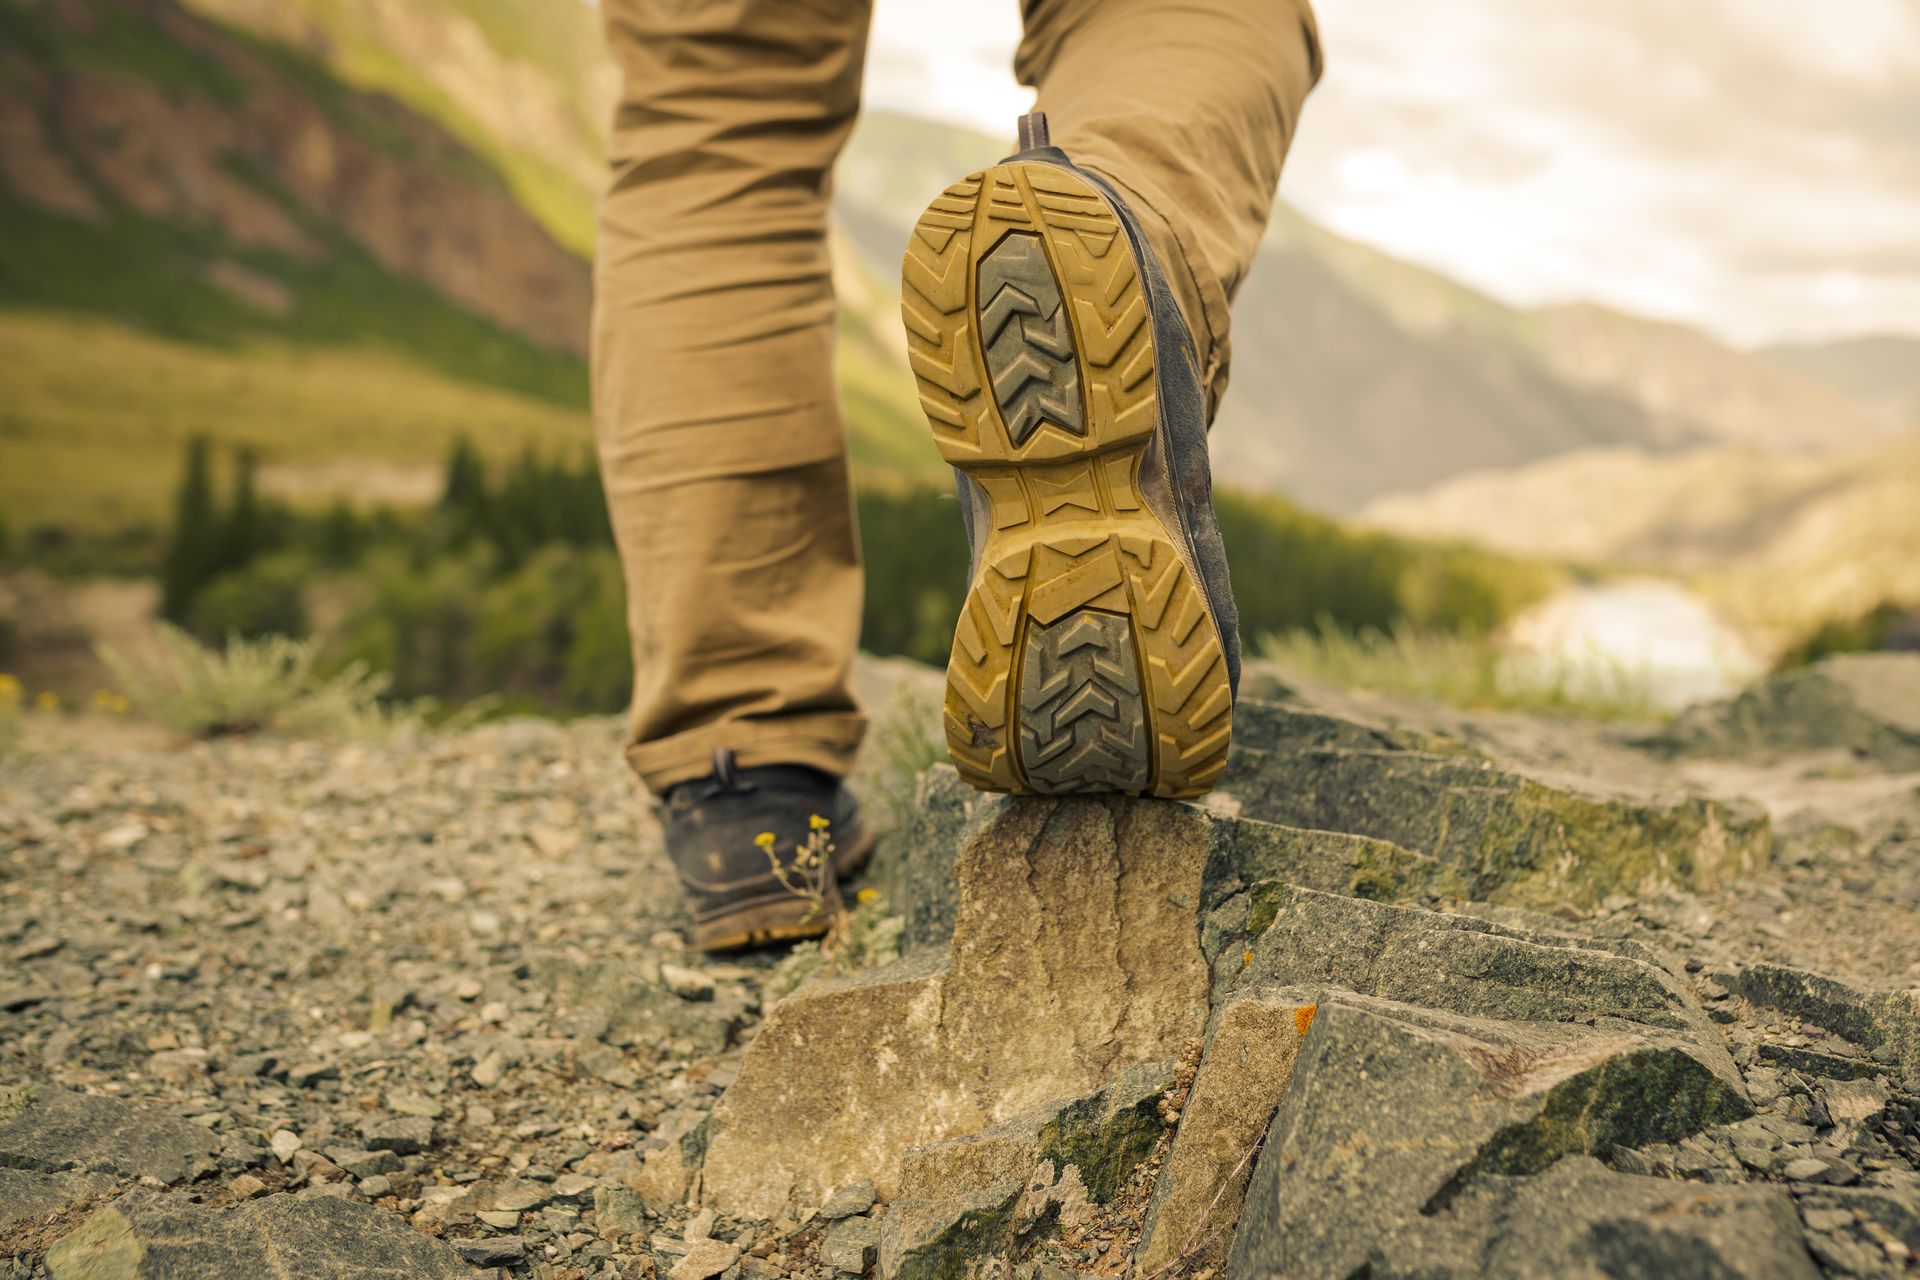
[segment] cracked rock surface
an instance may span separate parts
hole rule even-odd
[[[62,740],[7,759],[0,778],[0,1278],[19,1280],[250,1276],[750,1280],[772,1277],[1629,1276],[1913,1276],[1920,1247],[1920,785],[1906,701],[1920,658],[1816,667],[1655,732],[1363,699],[1252,670],[1228,784],[1205,805],[975,796],[912,748],[875,752],[861,783],[890,830],[843,952],[705,959],[684,951],[673,880],[604,721],[499,723],[442,735],[343,745],[264,737],[150,747]],[[898,708],[910,745],[940,682],[904,664],[870,664],[875,706]]]

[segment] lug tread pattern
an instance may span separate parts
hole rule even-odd
[[[1018,232],[1003,237],[980,263],[979,280],[980,305],[979,330],[998,408],[1010,442],[1018,448],[1045,424],[1076,435],[1085,435],[1077,360],[1061,292],[1038,235]]]
[[[1020,693],[1019,753],[1029,786],[1041,795],[1080,792],[1139,792],[1148,786],[1152,761],[1131,626],[1125,615],[1081,611],[1051,625],[1028,627]]]

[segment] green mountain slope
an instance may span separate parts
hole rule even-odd
[[[65,0],[0,0],[0,382],[0,518],[19,530],[46,523],[94,528],[152,521],[162,513],[183,438],[197,433],[254,447],[292,498],[331,499],[356,470],[432,466],[459,433],[496,455],[530,446],[568,454],[587,447],[585,346],[591,201],[600,145],[591,100],[599,37],[590,12],[567,5],[552,23],[531,0],[466,0],[398,5],[322,0],[249,5],[237,0]],[[931,450],[906,448],[913,390],[864,311],[851,308],[843,321],[842,364],[855,417],[854,455],[870,477],[941,474]],[[354,497],[418,490],[418,484],[364,488],[347,484]],[[522,106],[506,120],[484,114],[491,100]]]
[[[583,257],[592,251],[592,197],[600,179],[603,135],[616,84],[615,70],[605,56],[596,10],[584,4],[552,0],[184,0],[188,8],[205,17],[299,53],[358,91],[387,95],[444,129],[500,174],[516,198],[560,243]]]

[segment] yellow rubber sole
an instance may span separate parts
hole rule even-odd
[[[1140,475],[1159,418],[1154,339],[1139,265],[1113,205],[1081,176],[1051,165],[1018,163],[990,167],[949,187],[919,219],[904,259],[902,312],[921,401],[942,456],[967,475],[985,498],[985,541],[958,625],[948,669],[944,719],[950,754],[962,777],[980,789],[1019,793],[1115,792],[1189,798],[1210,791],[1225,766],[1231,736],[1232,702],[1222,638],[1176,536],[1150,507]]]

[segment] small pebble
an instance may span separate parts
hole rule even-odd
[[[269,1146],[274,1156],[283,1164],[290,1162],[296,1152],[302,1150],[303,1142],[299,1135],[285,1129],[278,1129],[269,1138]]]
[[[717,990],[715,981],[712,977],[702,972],[670,963],[662,963],[660,967],[662,983],[674,994],[687,1001],[709,1001],[713,999]]]

